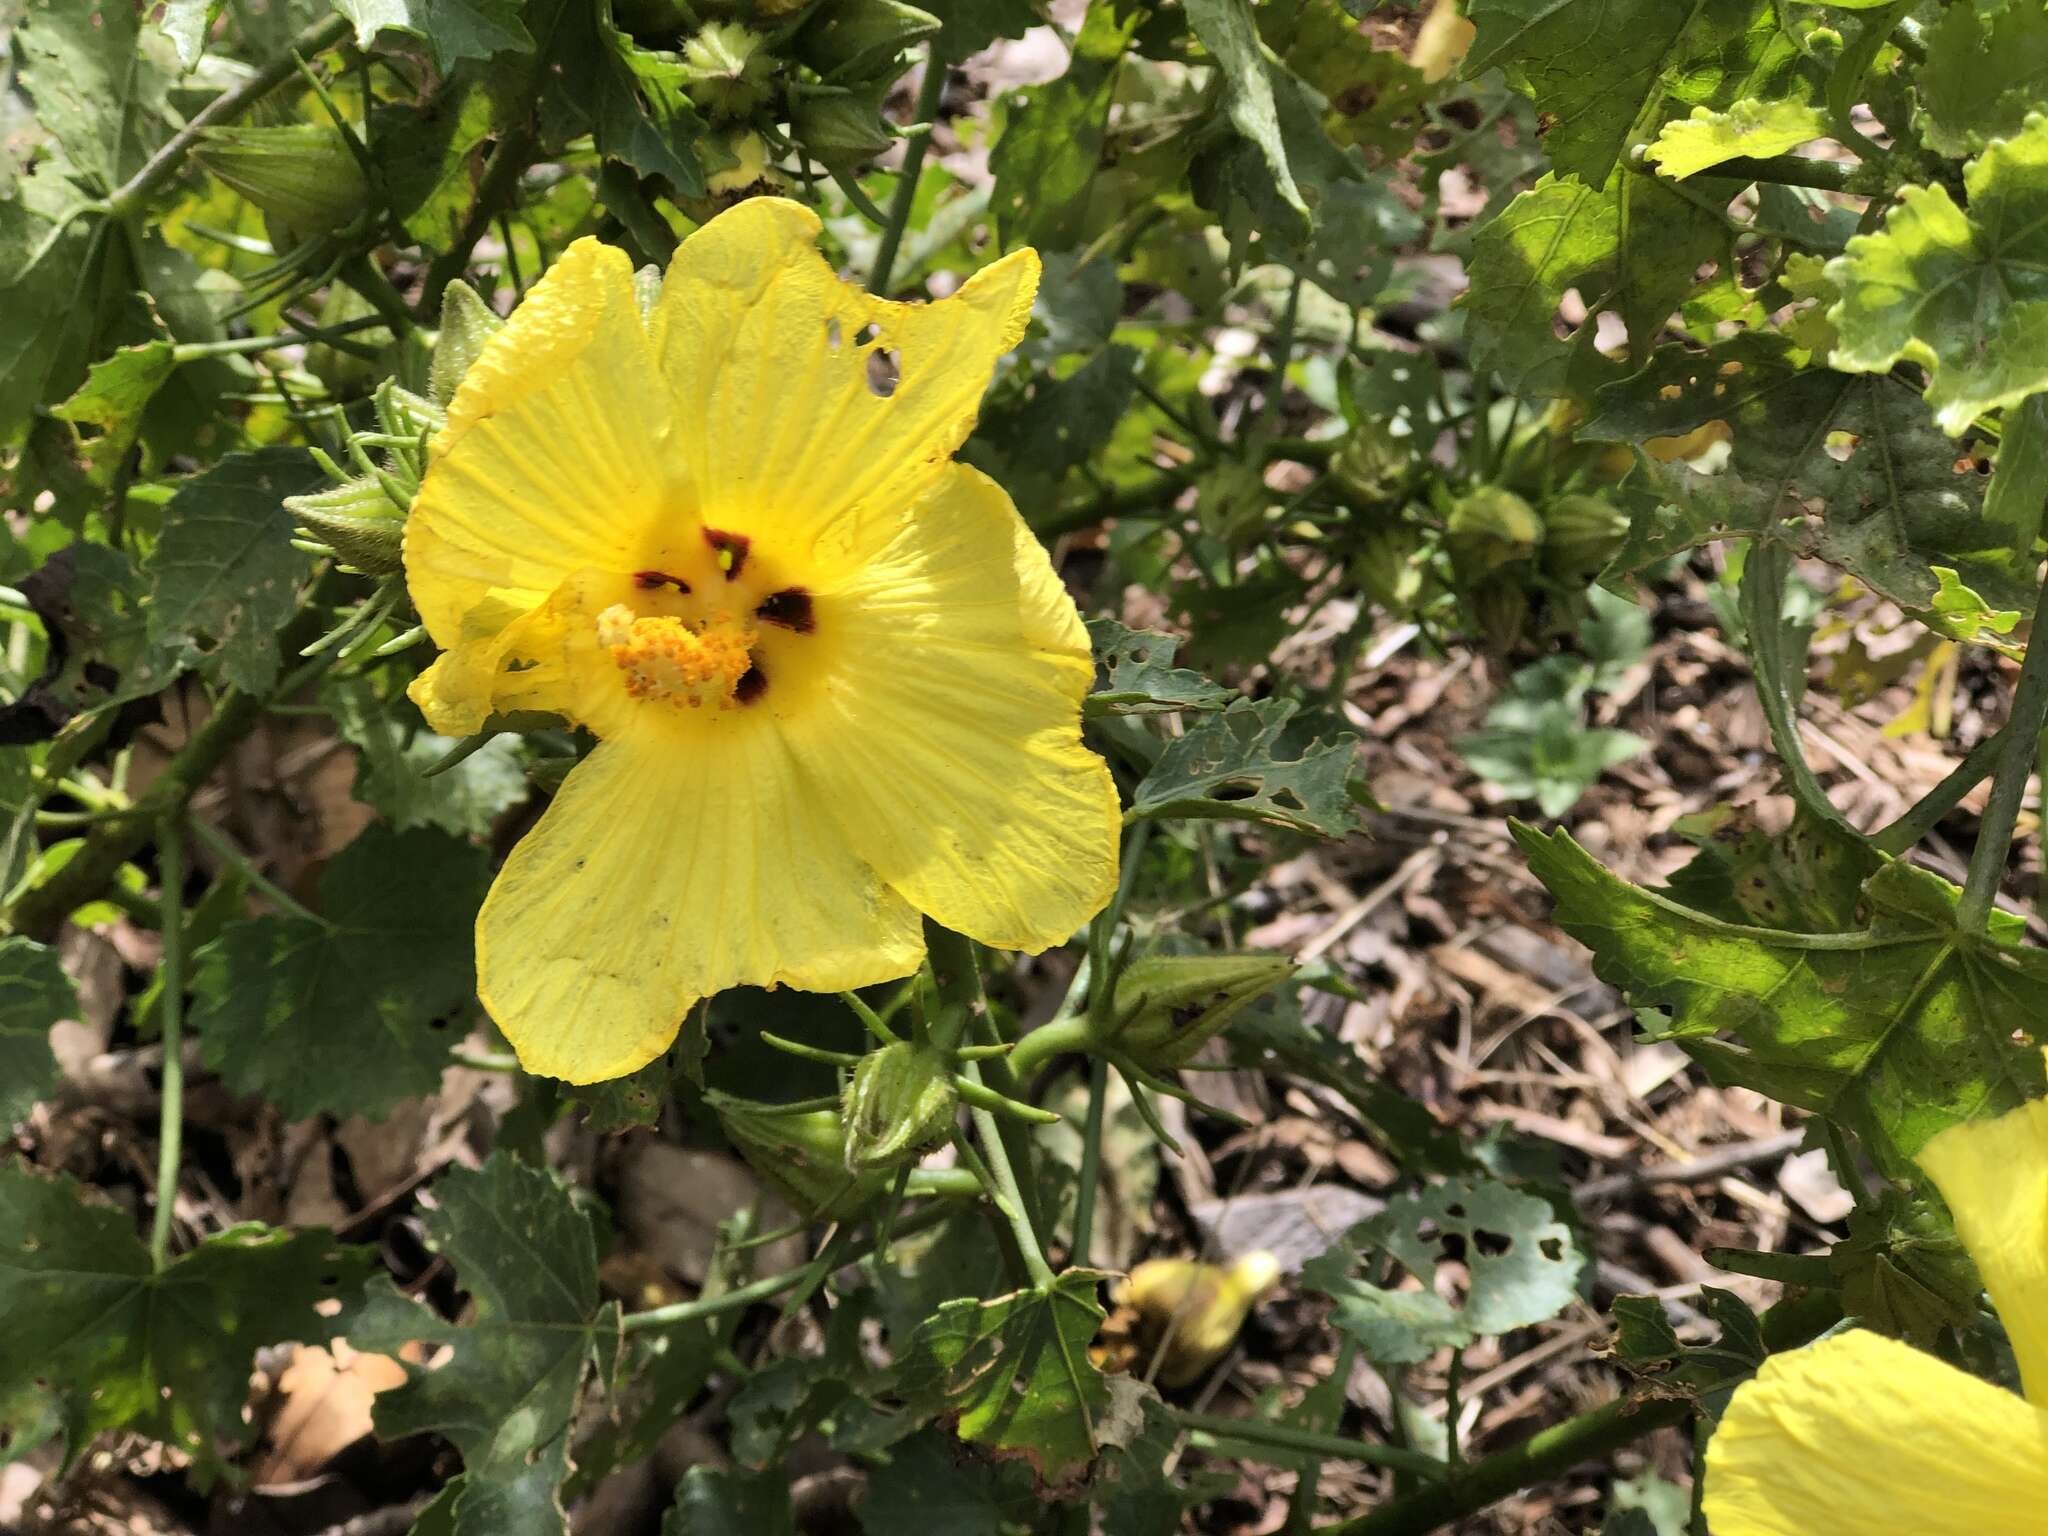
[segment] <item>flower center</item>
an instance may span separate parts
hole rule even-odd
[[[662,701],[695,709],[709,704],[723,708],[750,701],[746,681],[754,668],[751,652],[758,633],[750,626],[722,614],[697,625],[673,616],[639,617],[625,604],[615,604],[597,615],[598,638],[625,676],[629,694],[637,700]]]

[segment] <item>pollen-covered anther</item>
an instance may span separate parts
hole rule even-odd
[[[675,616],[639,617],[620,603],[604,610],[597,617],[597,636],[624,674],[629,695],[637,700],[656,701],[692,708],[733,705],[742,680],[754,666],[750,653],[756,635],[752,629],[723,616],[696,627]]]

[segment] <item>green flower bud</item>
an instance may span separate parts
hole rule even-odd
[[[896,141],[895,131],[881,115],[877,92],[845,96],[805,97],[796,103],[792,118],[797,142],[815,159],[834,169],[846,171],[877,155]]]
[[[216,177],[300,237],[332,232],[346,226],[367,205],[370,189],[360,164],[337,128],[326,123],[305,123],[276,127],[215,127],[202,129],[192,156]]]
[[[1294,962],[1285,956],[1245,953],[1145,956],[1130,963],[1118,979],[1114,1000],[1115,1025],[1110,1044],[1146,1068],[1168,1070],[1183,1066],[1249,1004],[1287,980],[1295,970]]]
[[[1526,557],[1534,552],[1544,537],[1544,523],[1525,499],[1502,486],[1488,485],[1473,490],[1453,503],[1446,530],[1456,558],[1480,571],[1487,570],[1507,560]]]
[[[1412,439],[1394,436],[1382,423],[1368,422],[1355,429],[1344,439],[1331,463],[1332,472],[1346,491],[1365,501],[1383,501],[1397,493],[1407,477],[1414,459]]]
[[[899,0],[839,0],[835,3],[817,8],[795,38],[795,57],[829,81],[863,80],[887,72],[893,79],[897,57],[910,45],[941,30],[940,18]]]
[[[505,323],[465,281],[452,280],[443,294],[439,330],[433,347],[428,388],[434,404],[445,407],[451,400],[461,379],[480,353],[485,342]]]
[[[820,1109],[793,1113],[775,1105],[746,1100],[712,1090],[705,1093],[705,1101],[718,1115],[727,1136],[752,1168],[784,1195],[799,1212],[813,1219],[845,1219],[858,1214],[889,1185],[891,1175],[882,1171],[849,1173],[847,1135],[838,1110]]]
[[[747,118],[766,101],[773,60],[763,47],[764,40],[757,32],[737,23],[712,22],[699,30],[684,46],[683,57],[690,99],[713,118]]]
[[[1604,498],[1580,492],[1552,498],[1543,508],[1544,533],[1543,558],[1546,569],[1560,578],[1585,577],[1597,573],[1618,549],[1628,530],[1628,516]]]
[[[1371,528],[1364,536],[1352,563],[1352,574],[1365,594],[1394,615],[1412,614],[1422,595],[1427,572],[1421,557],[1422,541],[1419,532],[1406,524],[1396,523]]]
[[[845,1167],[855,1173],[900,1167],[916,1162],[927,1152],[947,1139],[953,1127],[958,1097],[950,1070],[936,1051],[900,1041],[867,1053],[855,1069],[844,1098]]]
[[[1471,592],[1469,599],[1479,633],[1490,650],[1503,655],[1513,650],[1520,641],[1527,621],[1529,605],[1526,591],[1521,580],[1511,577],[1483,582]]]
[[[323,491],[285,498],[284,504],[306,536],[327,545],[342,562],[373,576],[392,575],[402,570],[402,540],[406,511],[394,504],[377,479],[366,476]]]

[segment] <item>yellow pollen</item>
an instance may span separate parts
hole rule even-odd
[[[638,617],[624,604],[616,604],[597,615],[598,638],[625,675],[631,697],[700,709],[706,702],[721,706],[731,706],[736,688],[750,668],[754,631],[723,614],[696,628],[677,617]]]

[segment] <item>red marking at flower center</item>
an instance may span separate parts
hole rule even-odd
[[[811,633],[815,627],[813,603],[809,592],[801,587],[790,587],[772,594],[757,607],[754,615],[764,622],[800,633]]]
[[[657,570],[649,569],[636,572],[632,578],[635,586],[642,590],[655,590],[665,586],[672,586],[681,594],[688,595],[691,591],[690,586],[681,578]]]
[[[750,539],[745,535],[706,528],[703,536],[715,553],[727,582],[738,578],[745,564],[750,547]]]
[[[748,669],[736,682],[732,696],[734,702],[741,705],[750,704],[759,698],[766,689],[768,680],[758,661],[753,660]]]

